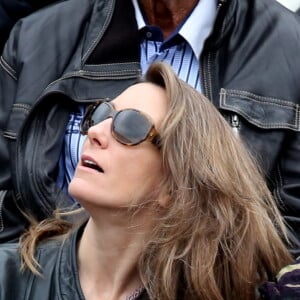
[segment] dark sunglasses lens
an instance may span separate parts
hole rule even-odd
[[[104,102],[104,103],[99,104],[96,108],[92,114],[91,119],[91,126],[95,125],[105,120],[110,116],[112,109],[110,105],[108,103]]]
[[[112,129],[117,140],[124,144],[134,145],[139,143],[146,139],[148,134],[152,128],[152,124],[148,120],[146,117],[139,112],[134,110],[125,110],[119,112],[115,117],[113,124],[113,128]]]
[[[83,122],[81,126],[81,130],[83,133],[87,133],[88,129],[93,126],[107,119],[111,113],[111,108],[108,104],[104,102],[105,103],[100,103],[93,111],[88,113],[84,118]]]

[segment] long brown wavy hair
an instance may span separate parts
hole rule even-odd
[[[167,115],[160,129],[161,141],[161,151],[165,176],[160,189],[166,191],[170,199],[161,216],[157,221],[148,243],[141,255],[139,263],[140,276],[151,300],[236,299],[250,300],[257,298],[256,288],[271,275],[276,274],[281,268],[293,261],[282,240],[287,242],[285,226],[263,177],[256,163],[222,116],[206,98],[177,77],[169,66],[163,63],[156,63],[151,65],[144,80],[164,87],[168,98],[168,110]],[[68,222],[55,218],[33,226],[21,237],[21,253],[23,260],[23,267],[28,267],[37,274],[38,263],[34,258],[35,247],[40,240],[69,232],[72,226]]]

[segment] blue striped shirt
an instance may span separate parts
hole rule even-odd
[[[136,19],[141,35],[140,47],[141,55],[141,63],[142,73],[144,74],[150,64],[156,61],[163,61],[171,65],[180,78],[201,92],[200,64],[199,59],[205,41],[212,29],[216,14],[216,8],[217,4],[216,0],[201,0],[196,6],[188,17],[177,28],[171,36],[164,41],[162,31],[157,27],[151,26],[147,26],[140,10],[137,0],[132,0],[134,6]],[[69,183],[74,174],[75,168],[80,157],[81,148],[86,137],[80,135],[79,129],[81,119],[83,118],[85,107],[81,106],[78,112],[71,114],[69,120],[66,130],[64,145],[59,164],[59,172],[57,180],[58,186],[62,189],[66,191]]]

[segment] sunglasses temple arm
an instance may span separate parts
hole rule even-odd
[[[158,133],[154,127],[153,127],[150,132],[149,135],[149,139],[151,142],[152,143],[155,145],[159,146],[160,148],[160,137]]]

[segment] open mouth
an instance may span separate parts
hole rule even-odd
[[[82,163],[83,166],[86,167],[93,169],[99,172],[104,173],[103,169],[94,162],[90,160],[83,160]]]

